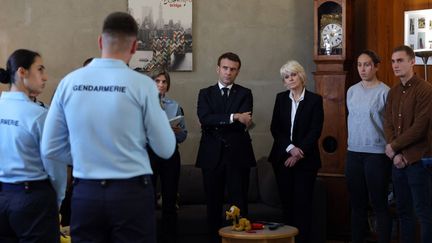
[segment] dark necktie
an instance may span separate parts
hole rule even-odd
[[[226,102],[228,100],[228,96],[229,88],[223,87],[225,88],[222,88],[223,93],[222,97],[224,98],[224,102]]]
[[[222,89],[223,93],[222,95],[224,107],[224,109],[226,109],[228,101],[228,96],[229,88],[225,87],[223,88]]]

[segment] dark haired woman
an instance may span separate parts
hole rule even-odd
[[[0,132],[1,136],[0,149],[1,158],[0,163],[0,242],[42,242],[46,243],[59,242],[59,231],[58,208],[55,191],[49,180],[47,173],[40,158],[39,146],[47,110],[31,100],[32,94],[40,94],[46,85],[47,77],[41,56],[37,53],[29,50],[20,49],[11,54],[7,62],[6,69],[0,68],[0,82],[10,85],[10,91],[2,93],[0,99]]]
[[[391,175],[391,161],[386,157],[385,152],[386,141],[384,137],[383,124],[384,109],[389,87],[377,79],[376,74],[380,60],[378,56],[373,51],[365,50],[357,57],[357,69],[362,81],[349,88],[347,93],[348,121],[348,147],[345,170],[351,205],[351,217],[352,243],[364,243],[368,227],[368,216],[367,209],[370,201],[375,214],[377,221],[378,243],[390,242],[391,226],[391,220],[389,212],[387,199],[390,175]]]
[[[158,242],[171,243],[176,241],[177,217],[177,210],[176,205],[181,161],[179,152],[177,147],[172,157],[166,160],[159,157],[149,150],[149,154],[153,173],[153,185],[156,186],[157,178],[160,175],[162,203],[162,223],[160,232],[161,232]],[[183,111],[179,104],[174,100],[167,97],[166,94],[169,90],[170,86],[170,78],[169,73],[163,70],[157,70],[151,74],[152,79],[155,81],[158,89],[161,101],[161,105],[170,120],[178,116],[184,116]],[[176,137],[176,141],[178,144],[183,142],[187,136],[187,132],[184,119],[183,117],[179,117],[178,122],[172,121],[171,125]]]

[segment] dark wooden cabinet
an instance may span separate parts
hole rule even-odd
[[[336,72],[322,71],[318,71],[314,73],[316,92],[320,94],[323,98],[324,114],[324,119],[323,130],[319,142],[321,158],[323,162],[320,172],[323,175],[327,174],[342,175],[344,174],[344,165],[347,143],[347,131],[346,116],[347,118],[345,95],[347,88],[347,72],[343,71]]]

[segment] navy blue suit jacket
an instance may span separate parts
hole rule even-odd
[[[322,130],[324,117],[322,97],[306,90],[303,101],[300,102],[295,115],[292,140],[290,139],[291,133],[291,117],[292,101],[289,96],[290,91],[281,92],[277,95],[272,118],[271,127],[271,131],[274,141],[268,160],[273,163],[282,163],[291,155],[285,151],[289,144],[299,147],[304,153],[304,158],[298,161],[295,167],[309,169],[320,169],[321,163],[318,142]]]
[[[198,99],[197,114],[201,124],[202,132],[196,163],[196,167],[209,169],[216,168],[220,162],[223,151],[228,159],[231,166],[248,167],[255,166],[256,162],[249,133],[246,129],[245,125],[237,121],[230,124],[230,114],[235,113],[252,112],[253,106],[253,99],[251,90],[236,84],[233,85],[229,94],[227,105],[225,105],[219,86],[217,84],[200,90]]]

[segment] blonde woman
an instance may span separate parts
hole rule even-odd
[[[269,159],[273,166],[283,208],[284,223],[299,228],[299,234],[295,242],[304,243],[308,242],[311,220],[313,190],[317,172],[321,165],[319,150],[318,145],[318,140],[321,134],[324,119],[322,97],[305,89],[306,79],[306,75],[303,67],[296,61],[289,61],[279,69],[283,83],[287,90],[278,94],[276,98],[271,125],[271,131],[274,141]]]

